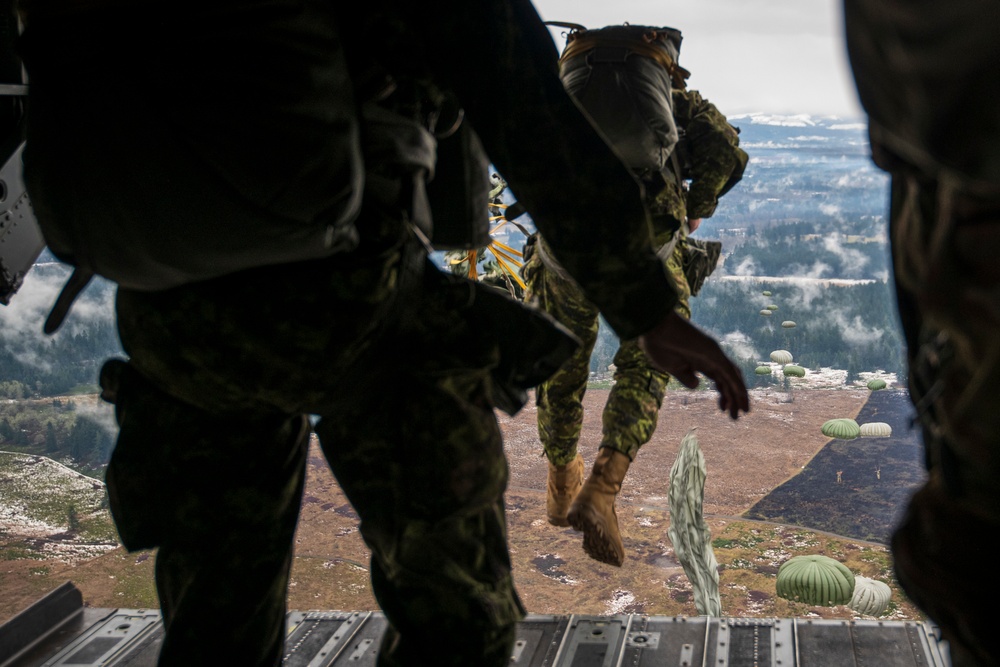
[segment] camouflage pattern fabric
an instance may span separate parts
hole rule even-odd
[[[583,417],[582,401],[589,376],[590,358],[598,332],[597,310],[572,278],[541,258],[554,256],[541,235],[542,252],[530,253],[522,271],[527,288],[526,300],[556,318],[583,341],[583,347],[553,376],[536,389],[539,437],[548,460],[555,465],[564,465],[575,458]],[[719,110],[696,91],[675,90],[673,96],[677,125],[686,131],[691,181],[689,190],[674,178],[644,179],[648,188],[655,181],[660,189],[647,199],[653,227],[653,244],[658,248],[670,243],[688,217],[707,217],[714,213],[720,192],[739,180],[748,156],[738,146],[738,135]],[[669,376],[652,367],[634,339],[622,339],[614,358],[614,383],[603,412],[601,446],[613,447],[633,459],[655,430]],[[674,310],[689,319],[691,291],[684,269],[686,237],[681,237],[664,264],[679,297]]]
[[[892,174],[890,228],[897,301],[907,345],[910,392],[922,429],[929,480],[912,498],[891,540],[896,576],[909,597],[939,626],[950,647],[952,665],[959,667],[1000,665],[1000,649],[993,629],[990,587],[977,563],[983,561],[985,537],[1000,531],[1000,341],[1000,277],[995,260],[1000,249],[1000,131],[996,111],[1000,90],[1000,5],[989,0],[958,0],[947,7],[894,0],[876,3],[845,0],[848,50],[862,102],[868,113],[873,154],[878,165]]]
[[[523,269],[528,302],[553,316],[582,340],[582,346],[551,378],[537,386],[536,393],[539,437],[548,460],[555,465],[564,465],[575,458],[583,419],[583,400],[589,378],[590,357],[598,335],[598,311],[585,297],[577,284],[557,269],[550,268],[543,259],[552,251],[530,252]],[[636,340],[622,340],[614,357],[614,383],[602,415],[602,446],[612,447],[634,459],[637,452],[650,439],[655,428],[669,376],[651,366]],[[689,294],[682,267],[682,249],[677,245],[665,266],[673,279],[680,298],[676,311],[690,319]],[[538,238],[535,243],[545,244],[544,239]]]
[[[471,282],[442,274],[390,268],[403,254],[422,260],[423,252],[411,248],[391,253],[376,275],[393,276],[370,294],[358,288],[374,269],[367,263],[337,272],[332,261],[323,261],[326,283],[314,300],[344,305],[344,309],[301,310],[282,295],[303,277],[294,270],[279,277],[261,272],[152,294],[119,290],[118,309],[123,343],[130,355],[129,372],[147,374],[164,390],[156,398],[168,406],[182,399],[213,406],[214,413],[185,405],[187,413],[175,426],[155,422],[160,405],[154,401],[143,414],[129,410],[132,384],[115,392],[131,433],[201,434],[198,466],[224,480],[255,459],[246,455],[269,445],[250,418],[244,430],[233,429],[247,415],[320,414],[316,430],[331,467],[361,518],[361,532],[372,551],[372,588],[393,629],[380,654],[380,665],[438,664],[506,664],[517,623],[524,613],[511,579],[502,496],[508,478],[494,407],[492,370],[499,365],[500,344],[481,332],[469,309]],[[116,495],[118,506],[143,515],[160,462],[175,455],[148,441],[128,471],[128,483]],[[231,535],[227,545],[240,552],[244,546],[262,551],[254,535],[238,535],[231,527],[233,518],[221,508],[199,503],[207,537],[212,530]],[[243,572],[189,567],[195,560],[191,553],[183,576],[200,583],[206,577],[214,586],[240,588]],[[232,608],[212,643],[228,646],[247,630]],[[172,516],[153,543],[162,547],[188,533],[189,525]],[[292,386],[302,373],[281,379],[282,369],[318,365],[314,385]],[[257,306],[258,327],[246,327],[242,300],[264,296]],[[178,617],[173,626],[181,642],[203,631]],[[291,557],[287,539],[268,547],[281,562]],[[440,630],[456,637],[446,654],[438,655]],[[182,574],[168,581],[160,599],[171,600]],[[269,583],[283,604],[287,576]],[[372,330],[363,343],[347,338],[360,329]],[[197,595],[187,594],[183,602],[195,606],[208,604]],[[234,367],[226,357],[240,353],[247,363]],[[291,336],[301,344],[285,348],[281,336]],[[379,298],[398,305],[386,314]],[[368,312],[382,313],[382,323],[369,321]],[[201,488],[191,490],[192,503],[203,497]],[[410,307],[421,312],[421,318],[409,317]],[[274,383],[259,384],[258,372]],[[156,504],[171,502],[153,493]]]
[[[741,179],[749,157],[739,146],[738,133],[716,106],[704,98],[698,91],[674,89],[672,97],[676,122],[684,131],[683,147],[686,153],[682,159],[686,162],[690,186],[686,194],[686,215],[688,219],[707,218],[712,216],[718,204],[719,199]]]
[[[102,397],[115,403],[120,432],[106,475],[110,508],[123,543],[128,550],[157,548],[155,578],[165,633],[158,664],[164,665],[235,664],[261,667],[279,664],[283,652],[285,615],[293,539],[305,480],[305,463],[309,424],[303,415],[290,416],[266,411],[212,415],[175,399],[157,389],[122,361],[109,361],[102,370]]]
[[[941,184],[933,191],[915,177],[894,177],[891,232],[898,303],[909,350],[910,392],[921,423],[929,473],[928,482],[912,497],[905,517],[891,539],[897,577],[909,597],[939,625],[954,647],[957,665],[1000,665],[1000,655],[991,621],[989,596],[984,596],[980,570],[969,566],[982,558],[982,537],[1000,531],[1000,449],[997,438],[1000,433],[1000,341],[996,338],[1000,323],[999,276],[996,269],[996,253],[1000,251],[1000,197],[990,202],[968,197]]]

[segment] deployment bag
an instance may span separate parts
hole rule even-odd
[[[560,59],[560,76],[566,90],[575,98],[627,165],[634,170],[664,171],[668,167],[671,152],[679,139],[673,116],[671,93],[673,81],[682,82],[686,72],[676,65],[682,34],[676,29],[626,25],[618,25],[592,30],[573,24],[549,23],[574,29],[567,35],[567,43]]]

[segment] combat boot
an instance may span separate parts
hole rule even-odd
[[[594,560],[621,567],[624,561],[624,550],[614,506],[615,499],[631,462],[629,456],[609,447],[601,447],[591,473],[573,502],[568,513],[568,521],[575,529],[584,532],[583,549]]]
[[[555,526],[570,526],[567,514],[571,503],[583,485],[584,477],[584,463],[582,457],[578,454],[571,462],[560,466],[549,463],[547,482],[547,500],[546,504],[549,523]]]

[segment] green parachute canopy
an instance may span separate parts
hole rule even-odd
[[[887,388],[887,384],[884,380],[876,378],[869,381],[867,384],[868,389],[873,390],[879,390]]]
[[[860,427],[854,419],[844,418],[830,419],[822,425],[821,430],[823,434],[829,437],[847,440],[857,438],[860,434]]]
[[[767,309],[763,309],[760,311],[760,315],[765,316],[770,316],[772,315],[772,311]]]
[[[865,615],[874,617],[881,616],[887,608],[892,594],[890,587],[883,582],[860,576],[855,576],[855,589],[849,605],[851,609]]]
[[[766,290],[762,292],[762,295],[765,296],[769,297],[772,296],[772,292]]]
[[[782,322],[781,326],[784,328],[794,328],[796,325],[795,321],[787,320]]]
[[[770,375],[772,372],[771,366],[761,365],[755,369],[755,374],[760,375]]]
[[[882,422],[868,422],[860,425],[859,435],[863,437],[890,437],[892,434],[892,429],[889,424]]]
[[[778,310],[778,306],[774,304],[771,304],[765,307],[770,311],[774,311]]]
[[[770,358],[774,363],[783,364],[791,363],[793,359],[791,352],[784,350],[775,350],[770,353]]]
[[[788,376],[799,377],[803,377],[806,375],[806,371],[803,367],[796,365],[789,364],[784,366],[783,371],[784,375]]]
[[[831,606],[846,604],[851,601],[855,587],[855,576],[845,565],[831,558],[820,555],[806,555],[793,557],[781,565],[777,574],[776,591],[779,597],[812,605]]]

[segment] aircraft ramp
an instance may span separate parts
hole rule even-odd
[[[951,667],[946,643],[940,640],[932,623],[911,621],[831,620],[805,618],[725,618],[624,615],[605,616],[532,614],[519,624],[516,644],[509,664],[513,667]],[[158,610],[84,608],[79,590],[69,581],[0,627],[0,667],[155,667],[164,628]],[[380,612],[294,611],[287,615],[285,667],[374,667],[377,650],[387,622]],[[448,652],[448,637],[441,636],[440,647],[443,657]]]

